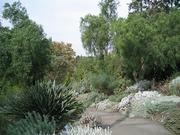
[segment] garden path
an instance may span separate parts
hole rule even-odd
[[[98,111],[97,112],[95,108],[91,108],[86,112],[97,115],[96,116],[96,117],[100,117],[102,121],[102,124],[105,128],[109,126],[112,131],[112,135],[172,135],[171,133],[160,124],[156,122],[150,120],[139,118],[127,118],[123,115],[119,113],[115,112],[110,112]]]

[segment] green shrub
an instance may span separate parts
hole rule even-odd
[[[93,87],[98,91],[108,95],[112,95],[114,93],[114,89],[118,86],[118,81],[116,81],[116,79],[112,76],[105,73],[102,73],[98,74],[93,74],[91,78],[91,82]]]
[[[77,62],[77,67],[76,65],[75,71],[73,75],[74,80],[77,80],[78,81],[88,77],[88,74],[89,72],[96,73],[99,71],[98,62],[98,58],[89,56],[90,57],[81,57],[83,56],[79,57],[79,56],[76,58]]]
[[[42,117],[39,113],[31,112],[33,113],[28,113],[25,117],[25,119],[24,119],[19,120],[21,121],[15,122],[8,127],[8,135],[53,135],[53,134],[55,131],[55,127],[56,125],[54,120],[52,119],[50,122],[48,117],[44,115]]]
[[[166,113],[167,115],[164,121],[164,126],[169,130],[176,135],[180,135],[180,108],[173,108],[175,109],[168,110]]]
[[[5,116],[4,115],[0,115],[0,135],[6,135],[7,131],[6,133],[7,129],[7,126],[9,122]]]
[[[128,97],[128,94],[124,92],[121,92],[121,93],[109,96],[109,100],[113,102],[120,102],[122,98],[126,97],[127,95]]]
[[[180,76],[180,70],[178,73],[178,71],[174,73],[170,78],[170,80],[174,80],[172,79],[176,78]]]
[[[70,86],[72,89],[73,90],[79,94],[88,93],[88,92],[92,92],[93,89],[91,84],[89,78],[84,78],[84,79],[77,81],[75,81],[75,80],[70,83]]]
[[[172,102],[168,102],[167,101],[163,102],[152,104],[152,103],[148,105],[150,106],[147,106],[147,112],[150,114],[162,113],[163,112],[170,109],[176,108],[176,105],[177,103],[170,101]]]
[[[180,96],[180,77],[178,77],[174,79],[170,82],[169,86],[170,92],[170,94]]]
[[[137,80],[147,79],[150,80],[154,78],[157,80],[162,80],[171,75],[175,72],[179,70],[180,52],[180,42],[179,38],[180,32],[176,30],[180,27],[180,10],[174,10],[167,14],[165,12],[161,12],[150,18],[148,18],[141,14],[130,14],[126,20],[121,19],[117,20],[113,25],[112,30],[116,33],[113,38],[113,42],[115,46],[117,54],[122,57],[122,69],[124,73],[127,76],[132,79]]]
[[[120,92],[120,94],[126,90],[128,86],[132,85],[131,84],[131,81],[126,78],[121,77],[117,79],[116,78],[117,83],[118,83],[116,88],[114,89],[114,93],[117,94],[119,94]]]
[[[25,115],[29,112],[34,112],[32,111],[38,112],[41,116],[46,115],[51,119],[53,116],[58,126],[58,127],[62,128],[66,123],[71,122],[79,117],[79,116],[82,112],[82,104],[77,102],[70,92],[67,88],[61,85],[55,85],[55,83],[51,82],[45,83],[47,82],[41,82],[43,83],[38,83],[34,86],[24,91],[20,94],[19,95],[15,95],[13,99],[11,98],[6,105],[2,107],[1,112],[2,113],[13,116],[16,118],[24,118]]]
[[[88,98],[86,102],[85,103],[85,107],[87,107],[92,104],[95,103],[97,103],[107,98],[107,96],[105,94],[96,92],[95,91],[90,93]]]
[[[22,90],[23,89],[23,85],[19,84],[12,83],[12,82],[4,80],[6,81],[4,81],[0,80],[0,94],[13,94]]]

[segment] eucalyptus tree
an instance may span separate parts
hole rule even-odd
[[[89,53],[95,56],[99,56],[100,58],[100,59],[104,60],[104,56],[108,54],[109,51],[112,46],[112,34],[110,30],[111,24],[112,22],[116,20],[117,16],[117,8],[118,2],[115,0],[101,0],[101,2],[99,4],[100,10],[100,14],[97,16],[89,14],[87,15],[83,18],[81,18],[80,29],[81,33],[81,37],[83,45],[83,46],[87,51]]]

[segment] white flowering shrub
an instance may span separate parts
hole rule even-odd
[[[129,117],[142,117],[146,118],[149,117],[148,111],[147,108],[147,104],[152,100],[148,99],[144,99],[144,101],[140,100],[142,101],[139,101],[132,103],[131,107],[131,111],[130,112]]]
[[[103,129],[99,127],[91,128],[88,126],[76,126],[78,127],[73,127],[69,129],[68,129],[59,135],[110,135],[113,133],[109,130],[111,129]]]
[[[96,107],[98,111],[111,110],[112,110],[112,108],[116,103],[109,100],[110,99],[105,99],[107,100],[104,100],[96,104]]]
[[[131,110],[132,108],[130,115],[130,117],[150,117],[150,116],[155,114],[157,113],[161,113],[168,110],[168,109],[172,109],[175,108],[178,103],[180,103],[180,97],[174,96],[161,96],[158,98],[145,98],[147,99],[137,101],[132,103],[132,107]]]
[[[180,77],[178,77],[174,79],[170,82],[169,86],[170,92],[173,96],[174,95],[180,96]]]
[[[129,106],[131,103],[131,101],[134,96],[134,94],[132,94],[128,95],[128,96],[123,98],[120,103],[114,106],[114,110],[120,110],[118,111],[126,110]]]
[[[162,95],[160,94],[156,91],[148,91],[140,92],[140,91],[137,93],[128,95],[128,96],[123,98],[119,104],[115,106],[116,109],[120,111],[126,110],[131,104],[132,108],[133,106],[137,106],[138,108],[138,103],[140,103],[140,104],[144,102],[146,100],[151,99],[155,99],[160,97]]]

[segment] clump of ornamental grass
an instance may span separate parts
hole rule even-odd
[[[12,98],[2,107],[1,108],[0,113],[2,113],[6,116],[11,116],[11,118],[16,119],[20,119],[25,118],[26,115],[30,112],[36,112],[40,114],[41,116],[45,115],[51,120],[53,117],[60,129],[62,129],[66,123],[70,123],[74,121],[80,117],[80,115],[83,111],[82,104],[77,101],[74,97],[69,89],[62,85],[56,85],[55,82],[40,82],[42,83],[37,83],[33,86],[28,89],[24,90],[23,92],[18,95],[16,95]]]

